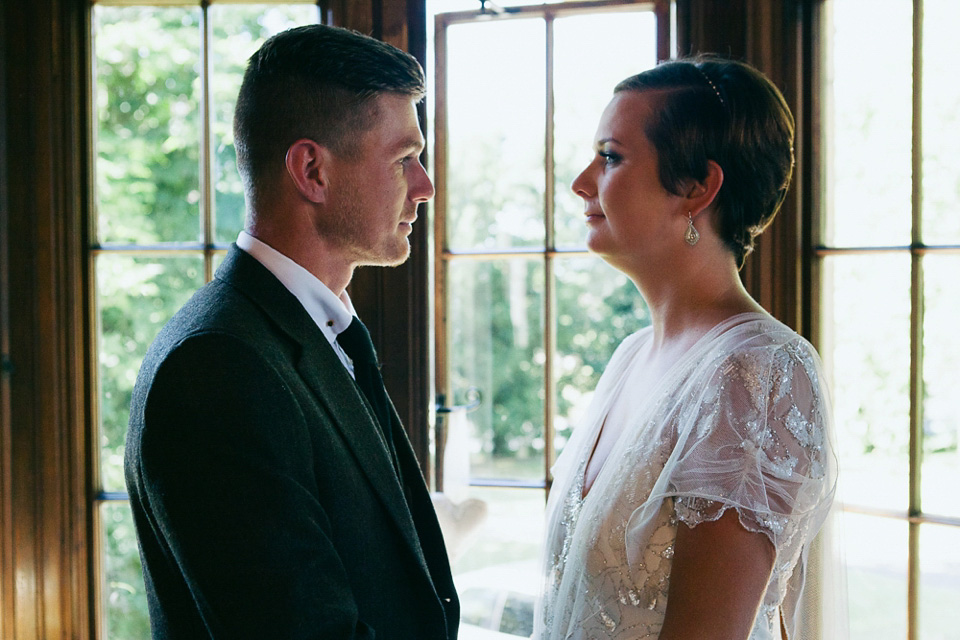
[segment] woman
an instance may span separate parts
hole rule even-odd
[[[584,199],[589,248],[632,279],[650,308],[653,325],[627,338],[618,348],[599,382],[586,422],[576,429],[553,471],[556,478],[549,501],[544,594],[538,607],[536,639],[644,638],[710,640],[806,638],[815,631],[807,618],[815,605],[807,567],[811,543],[824,521],[835,491],[836,464],[829,436],[829,408],[819,360],[811,345],[765,312],[743,288],[738,273],[758,234],[768,225],[784,199],[792,174],[794,121],[781,94],[764,75],[744,64],[707,58],[666,63],[619,83],[598,127],[594,159],[571,186]]]

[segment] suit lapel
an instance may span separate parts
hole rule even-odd
[[[324,338],[317,331],[320,340],[305,346],[297,367],[300,374],[327,410],[375,491],[380,495],[381,501],[396,523],[424,571],[429,575],[413,519],[385,442],[369,406]]]
[[[302,346],[302,352],[296,369],[320,404],[324,407],[384,506],[392,518],[429,580],[430,575],[412,516],[386,446],[372,411],[323,334],[293,295],[260,263],[234,245],[217,273],[217,278],[236,288],[253,301],[285,333]]]

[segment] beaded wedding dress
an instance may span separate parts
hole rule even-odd
[[[783,324],[764,314],[750,313],[731,317],[704,335],[652,389],[626,389],[638,352],[653,335],[650,327],[628,337],[618,348],[600,380],[585,422],[575,430],[554,467],[555,482],[549,498],[542,596],[537,607],[534,638],[541,640],[618,638],[657,639],[666,609],[672,553],[678,522],[691,526],[718,519],[727,509],[735,509],[744,528],[767,535],[777,551],[774,568],[750,638],[754,640],[780,640],[781,615],[790,640],[821,637],[819,579],[809,569],[818,562],[813,541],[830,508],[836,483],[836,460],[831,442],[829,401],[818,356],[812,346]],[[582,498],[585,467],[604,421],[610,415],[630,417],[586,497]]]

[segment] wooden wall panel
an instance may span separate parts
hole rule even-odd
[[[0,48],[0,638],[12,636],[14,613],[12,594],[14,589],[12,531],[12,469],[9,356],[9,263],[8,259],[9,215],[7,192],[7,144],[6,103],[4,90],[6,86],[5,53]],[[6,42],[6,26],[5,11],[0,11],[0,43]]]
[[[0,201],[5,248],[2,277],[5,298],[10,303],[2,319],[9,365],[3,381],[0,496],[3,506],[0,607],[3,640],[47,640],[88,637],[87,472],[85,433],[84,332],[85,327],[82,210],[86,201],[85,152],[86,84],[85,80],[86,4],[79,0],[38,0],[27,3],[4,3],[0,97],[3,129],[0,161],[5,189]]]

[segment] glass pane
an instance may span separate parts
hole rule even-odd
[[[829,370],[845,500],[852,504],[902,510],[907,509],[909,422],[909,362],[910,259],[908,255],[886,254],[873,256],[839,256],[824,260],[824,295],[823,300],[824,348],[821,352]]]
[[[960,22],[960,4],[954,0],[924,0],[923,49],[923,191],[923,240],[929,244],[960,244],[960,174],[957,170],[960,154],[960,84],[956,83],[957,74],[954,62],[960,57],[960,39],[956,35],[956,27]]]
[[[110,640],[142,640],[150,637],[147,603],[141,565],[130,506],[125,502],[115,503],[101,503],[100,511],[105,559],[104,602],[107,636]]]
[[[174,8],[94,6],[96,98],[98,125],[96,136],[98,235],[99,242],[151,244],[159,242],[195,242],[201,239],[200,210],[199,58],[201,13],[199,8]]]
[[[212,265],[213,273],[216,273],[216,271],[225,259],[227,255],[227,251],[215,251],[213,254],[213,260]]]
[[[920,637],[926,640],[946,640],[957,637],[957,633],[960,628],[960,609],[957,605],[960,601],[960,527],[923,524],[920,530],[920,564],[921,568],[920,587]]]
[[[572,192],[570,186],[573,180],[592,158],[593,138],[602,112],[612,96],[615,85],[627,77],[652,67],[656,62],[656,18],[650,10],[564,17],[554,22],[555,128],[555,242],[558,247],[583,246],[585,237],[583,201]]]
[[[318,11],[315,5],[234,5],[212,4],[208,13],[212,29],[212,69],[211,78],[212,112],[211,134],[215,197],[215,241],[221,243],[234,241],[244,222],[244,193],[237,169],[233,135],[233,116],[236,98],[249,57],[272,35],[294,26],[318,22]]]
[[[100,433],[102,485],[105,491],[124,491],[123,454],[132,391],[140,365],[147,349],[161,328],[173,314],[203,282],[202,258],[141,258],[124,255],[101,254],[96,261],[97,298],[99,318],[99,337]]]
[[[650,323],[649,312],[637,289],[627,277],[596,257],[556,259],[557,354],[555,373],[557,381],[557,413],[555,421],[555,450],[559,454],[573,429],[579,425],[592,398],[598,380],[615,349],[625,337]]]
[[[468,415],[471,432],[470,455],[471,477],[542,480],[544,476],[543,445],[544,395],[543,297],[543,265],[541,261],[519,258],[494,262],[466,260],[452,261],[448,267],[450,358],[451,381],[455,404],[463,404],[462,393],[473,385],[481,390],[483,401],[479,408]]]
[[[845,514],[842,522],[846,559],[850,624],[850,640],[902,640],[906,638],[908,529],[906,522],[854,514]]]
[[[877,11],[875,0],[837,0],[832,3],[834,32],[830,38],[832,46],[832,120],[830,200],[831,209],[824,241],[832,246],[908,245],[911,238],[912,0],[889,0],[883,3],[883,11]],[[869,16],[870,28],[864,28],[864,16]]]
[[[447,243],[451,249],[488,249],[518,247],[543,247],[545,233],[543,209],[545,110],[544,20],[523,19],[499,22],[455,25],[448,28],[448,192]]]
[[[476,487],[470,491],[469,497],[486,504],[487,516],[477,529],[473,530],[466,545],[458,548],[453,561],[453,572],[461,602],[461,638],[508,638],[512,636],[489,633],[493,631],[529,638],[532,632],[533,606],[539,587],[539,559],[543,528],[545,498],[542,490]],[[489,630],[486,635],[480,629]]]
[[[960,517],[960,470],[960,395],[957,391],[957,383],[960,379],[957,367],[960,360],[960,333],[957,329],[957,320],[960,316],[960,283],[956,277],[960,272],[960,256],[926,256],[923,261],[925,300],[923,374],[924,384],[923,425],[924,437],[922,479],[922,507],[925,512],[956,517]]]

